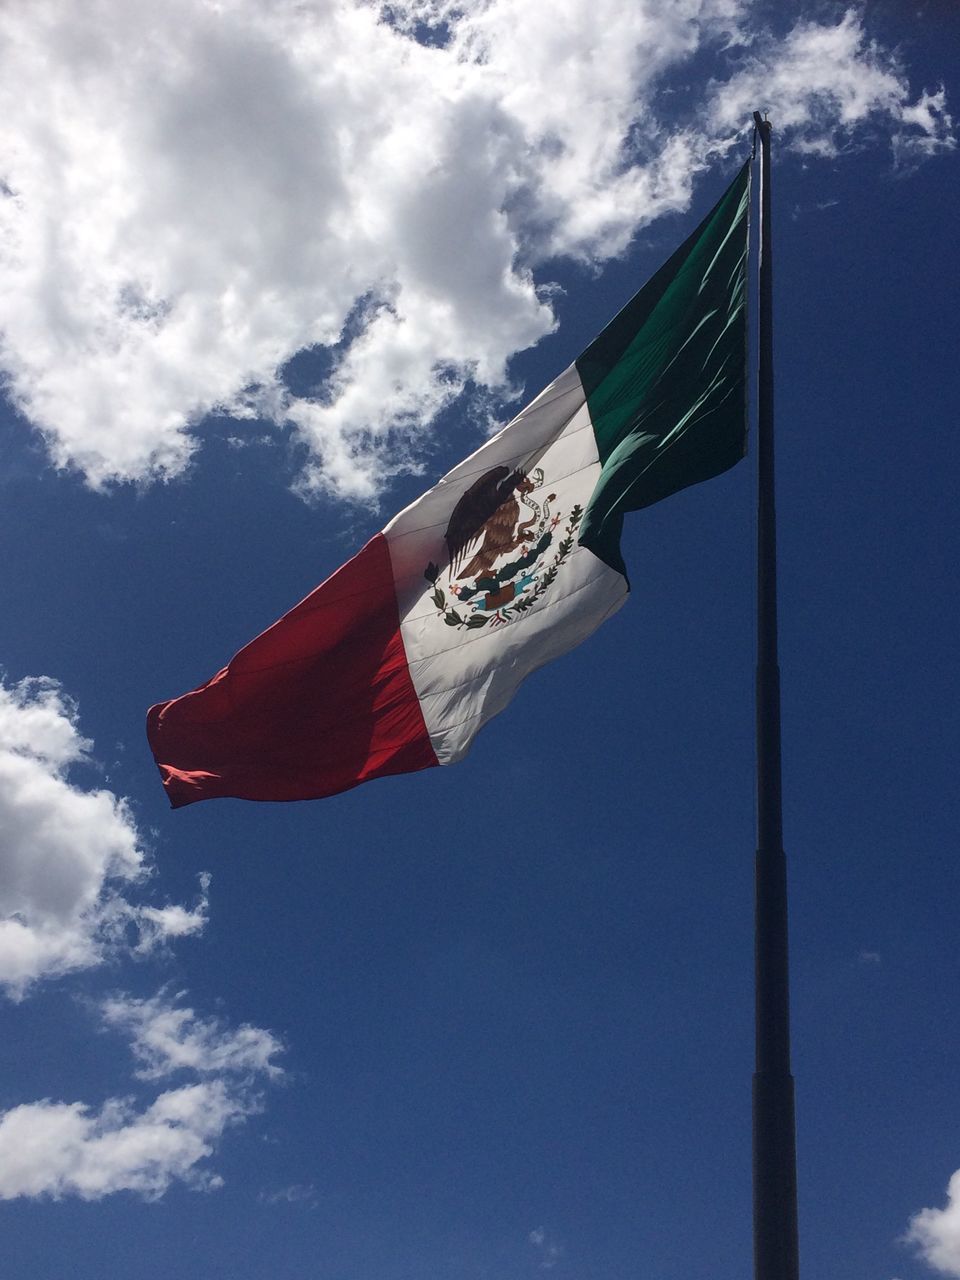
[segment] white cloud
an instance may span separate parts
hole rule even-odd
[[[90,763],[91,743],[80,734],[76,709],[54,680],[40,678],[9,686],[0,681],[0,986],[17,999],[37,980],[96,965],[119,950],[147,951],[172,938],[198,932],[206,922],[206,876],[201,881],[201,899],[195,907],[138,905],[128,895],[150,875],[150,867],[128,803],[107,789],[83,787],[70,779],[71,771]]]
[[[947,1188],[947,1206],[942,1209],[925,1208],[912,1217],[906,1237],[906,1241],[915,1245],[924,1259],[931,1267],[947,1276],[960,1277],[960,1169],[952,1175]]]
[[[245,1024],[232,1032],[215,1020],[199,1018],[193,1010],[172,1004],[162,995],[146,1000],[116,997],[103,1002],[104,1024],[129,1032],[134,1055],[141,1065],[136,1075],[143,1080],[159,1079],[179,1070],[190,1070],[202,1076],[228,1073],[272,1076],[281,1073],[271,1060],[280,1050],[279,1042],[271,1033]]]
[[[815,155],[833,155],[849,141],[857,128],[869,123],[882,127],[897,148],[915,147],[927,153],[954,147],[953,122],[946,110],[945,93],[923,94],[914,103],[908,82],[895,59],[868,39],[858,12],[851,8],[836,24],[800,21],[781,43],[767,37],[758,41],[745,65],[724,84],[715,86],[710,112],[718,128],[736,130],[755,108],[769,106],[775,129],[786,133],[793,148]]]
[[[835,24],[803,22],[780,41],[751,27],[751,0],[560,0],[548,7],[525,0],[398,0],[383,8],[367,0],[169,0],[159,7],[144,0],[34,0],[5,14],[5,46],[0,55],[0,177],[10,196],[0,199],[0,358],[14,402],[43,431],[56,464],[79,467],[92,485],[175,476],[189,463],[197,421],[211,409],[293,423],[309,453],[299,487],[373,501],[390,473],[416,464],[418,436],[468,382],[502,395],[510,357],[548,333],[555,322],[548,295],[532,275],[552,254],[599,261],[621,252],[639,227],[689,204],[694,178],[741,133],[762,92],[776,101],[777,123],[810,153],[831,154],[865,124],[885,129],[901,158],[926,155],[949,142],[951,125],[941,90],[912,98],[903,70],[869,40],[853,10]],[[315,396],[290,396],[276,372],[298,350],[338,344],[338,364]],[[696,54],[714,69],[715,81],[668,126],[661,114],[663,77],[688,67]],[[437,37],[430,48],[411,37],[420,22]]]
[[[910,164],[926,158],[939,151],[955,149],[956,136],[953,130],[953,119],[946,106],[946,95],[942,86],[936,93],[924,92],[917,101],[904,107],[901,118],[905,128],[897,132],[892,140],[898,162]]]
[[[76,708],[53,680],[42,678],[0,689],[0,985],[16,1000],[37,980],[96,965],[109,957],[142,955],[173,939],[198,933],[206,923],[208,875],[200,876],[200,901],[191,909],[173,904],[154,906],[134,900],[152,871],[127,803],[108,790],[82,787],[70,777],[71,771],[91,764],[92,744],[80,734]],[[201,1167],[227,1128],[259,1109],[257,1085],[283,1074],[275,1061],[283,1046],[271,1032],[245,1024],[232,1029],[217,1019],[205,1018],[162,993],[148,1000],[115,995],[99,1007],[104,1028],[128,1035],[139,1081],[152,1082],[188,1073],[188,1083],[175,1082],[143,1106],[126,1097],[109,1098],[101,1107],[44,1099],[0,1112],[0,1198],[74,1195],[90,1200],[121,1190],[159,1197],[175,1179],[197,1188],[217,1187],[219,1179]]]
[[[210,881],[209,873],[200,873],[201,897],[193,910],[174,904],[160,908],[142,905],[135,910],[141,937],[136,948],[139,953],[148,952],[158,945],[172,939],[195,935],[202,932],[207,922],[208,900],[206,896]]]
[[[151,1080],[189,1069],[201,1079],[163,1092],[141,1110],[130,1099],[110,1098],[96,1112],[83,1103],[45,1100],[14,1107],[0,1115],[0,1198],[74,1195],[90,1201],[124,1189],[155,1199],[176,1179],[195,1189],[213,1189],[223,1180],[197,1165],[212,1154],[225,1130],[259,1109],[256,1085],[260,1076],[275,1077],[282,1073],[272,1060],[282,1046],[269,1032],[246,1025],[233,1031],[219,1022],[200,1019],[191,1009],[178,1007],[159,996],[145,1002],[119,996],[103,1006],[105,1025],[131,1031],[134,1054],[145,1066],[137,1075]]]
[[[199,1188],[219,1185],[216,1179],[196,1172],[195,1165],[212,1152],[212,1142],[229,1123],[245,1114],[220,1081],[195,1084],[161,1094],[146,1110],[138,1114],[126,1100],[111,1099],[96,1113],[82,1103],[56,1103],[47,1100],[15,1107],[0,1116],[0,1198],[76,1195],[89,1201],[117,1191],[129,1190],[153,1197],[162,1194],[177,1177]]]

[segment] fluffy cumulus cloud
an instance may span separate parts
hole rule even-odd
[[[307,455],[299,486],[372,501],[390,472],[416,464],[418,433],[469,384],[502,396],[509,389],[508,360],[552,329],[548,260],[557,254],[595,262],[620,253],[637,230],[664,213],[687,207],[696,175],[731,147],[763,92],[777,100],[777,124],[807,151],[831,152],[866,126],[886,132],[901,157],[926,155],[952,141],[946,101],[935,85],[916,97],[895,60],[871,43],[856,12],[798,26],[778,39],[753,28],[750,0],[559,0],[548,7],[525,0],[396,0],[382,6],[371,0],[89,0],[36,0],[8,11],[0,63],[0,359],[12,400],[44,435],[55,464],[79,468],[91,484],[172,477],[187,467],[202,416],[212,409],[293,428]],[[295,352],[327,347],[329,372],[311,394],[292,394],[279,372]],[[696,59],[700,96],[661,92]]]
[[[0,987],[17,1000],[38,980],[94,966],[111,957],[143,955],[168,941],[199,932],[206,922],[206,877],[201,877],[201,899],[192,907],[145,904],[141,899],[151,869],[127,802],[106,789],[80,785],[74,774],[92,769],[91,743],[80,734],[76,708],[52,679],[34,679],[0,689]],[[260,1108],[260,1086],[282,1074],[275,1060],[283,1047],[270,1031],[247,1025],[230,1028],[161,993],[149,1000],[120,995],[102,1001],[97,1014],[104,1029],[128,1037],[140,1090],[152,1089],[151,1098],[111,1097],[98,1106],[46,1099],[15,1106],[0,1114],[0,1198],[74,1195],[89,1201],[123,1189],[156,1198],[176,1179],[194,1188],[215,1188],[220,1180],[204,1166],[225,1131]],[[158,1081],[170,1085],[156,1093]]]
[[[222,1181],[203,1165],[226,1130],[255,1112],[260,1106],[258,1087],[265,1077],[276,1078],[282,1072],[273,1060],[283,1047],[270,1032],[249,1026],[231,1029],[161,995],[147,1001],[115,996],[102,1007],[105,1025],[128,1032],[141,1080],[173,1079],[170,1087],[139,1107],[131,1098],[110,1098],[96,1110],[80,1102],[41,1101],[18,1106],[0,1114],[0,1199],[75,1196],[91,1201],[119,1191],[131,1191],[152,1199],[163,1194],[175,1179],[195,1189],[213,1189]]]
[[[36,980],[96,965],[113,952],[146,952],[169,939],[199,932],[206,922],[205,877],[199,902],[190,908],[177,905],[153,906],[135,901],[151,871],[143,845],[127,803],[107,789],[80,785],[70,775],[90,764],[91,743],[80,734],[76,708],[52,679],[35,679],[8,686],[0,682],[0,940],[0,987],[16,999]]]
[[[947,1204],[943,1209],[926,1208],[917,1213],[911,1220],[906,1240],[915,1246],[928,1264],[943,1275],[960,1278],[960,1169],[950,1179],[947,1191]]]

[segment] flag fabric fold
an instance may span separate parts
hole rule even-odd
[[[148,738],[172,806],[223,796],[263,800],[307,799],[331,795],[373,778],[461,760],[480,727],[506,706],[527,674],[581,642],[623,603],[629,590],[619,544],[623,515],[727,469],[745,454],[746,278],[749,162],[701,224],[581,356],[500,432],[387,524],[357,555],[240,652],[205,685],[148,711]]]

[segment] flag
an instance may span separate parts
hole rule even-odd
[[[502,430],[387,524],[359,553],[239,653],[205,685],[148,711],[147,736],[173,808],[211,797],[288,800],[328,796],[370,779],[459,761],[484,723],[507,706],[527,674],[581,642],[624,603],[629,588],[619,544],[623,515],[724,471],[744,455],[746,443],[745,379],[748,162],[703,222],[585,351]]]

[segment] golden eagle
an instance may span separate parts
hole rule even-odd
[[[461,496],[452,512],[445,535],[452,573],[462,579],[489,574],[498,558],[516,548],[528,538],[528,526],[535,522],[536,516],[519,526],[520,507],[515,492],[530,493],[535,487],[534,482],[520,469],[514,470],[502,465],[490,470],[473,483]],[[483,543],[463,572],[456,572],[469,547],[482,533]]]

